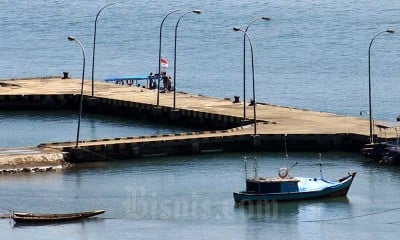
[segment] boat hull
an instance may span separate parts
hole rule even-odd
[[[362,155],[366,157],[367,158],[374,160],[382,164],[391,165],[399,165],[400,163],[400,148],[397,141],[387,141],[389,142],[371,143],[365,144],[365,145],[361,150]]]
[[[72,221],[92,217],[97,215],[102,214],[106,211],[104,210],[95,210],[97,211],[83,212],[74,213],[52,214],[42,214],[34,213],[18,212],[14,212],[11,214],[11,218],[17,223],[44,223],[53,222]]]
[[[353,173],[348,176],[338,181],[342,184],[338,184],[337,186],[328,187],[322,190],[314,191],[285,192],[275,193],[256,194],[249,192],[233,192],[234,201],[237,203],[241,203],[263,201],[295,201],[302,200],[323,198],[330,197],[335,197],[346,196],[349,189],[356,174],[357,173]]]

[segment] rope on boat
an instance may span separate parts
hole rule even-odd
[[[352,216],[339,218],[325,219],[313,220],[299,221],[302,222],[310,222],[308,223],[317,222],[327,222],[336,221],[352,219],[364,217],[372,216],[381,214],[389,212],[396,211],[400,210],[400,207],[398,208],[389,209],[372,213],[365,214],[361,215]]]

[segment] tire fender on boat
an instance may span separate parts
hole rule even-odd
[[[284,168],[279,168],[279,169],[278,173],[279,177],[283,179],[287,177],[289,173],[289,170],[288,169],[283,167]]]

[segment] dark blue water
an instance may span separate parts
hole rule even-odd
[[[26,211],[49,212],[83,211],[93,209],[107,209],[106,215],[97,220],[61,225],[31,226],[10,226],[7,220],[0,220],[0,232],[3,239],[264,239],[356,239],[397,239],[399,234],[399,169],[379,166],[366,162],[356,153],[323,153],[323,175],[328,178],[339,178],[351,171],[358,171],[357,176],[347,198],[308,202],[274,204],[261,208],[234,208],[232,191],[244,189],[243,157],[246,153],[230,154],[143,159],[139,160],[97,164],[61,172],[7,176],[0,176],[0,208]],[[242,34],[231,30],[235,25],[243,28],[252,20],[266,15],[273,19],[268,22],[258,22],[250,27],[249,32],[254,46],[257,101],[357,116],[361,110],[368,110],[368,47],[373,35],[390,27],[400,31],[399,4],[395,1],[212,1],[139,1],[121,1],[103,10],[98,22],[95,77],[99,82],[110,76],[155,72],[157,68],[159,24],[167,12],[177,9],[202,9],[202,15],[188,14],[181,20],[178,31],[177,62],[177,90],[218,97],[231,97],[242,94]],[[67,41],[67,35],[75,35],[85,45],[87,61],[86,78],[90,78],[94,20],[98,9],[110,1],[0,1],[0,79],[56,75],[68,70],[73,77],[80,77],[82,62],[80,50],[76,43]],[[34,146],[43,142],[75,140],[77,113],[55,112],[0,112],[1,147]],[[394,120],[398,113],[399,38],[397,34],[381,34],[373,43],[371,54],[371,75],[373,94],[373,115],[375,119]],[[82,138],[86,139],[161,134],[188,130],[164,125],[155,125],[134,120],[84,115],[82,125]],[[276,175],[277,168],[299,162],[293,171],[294,176],[319,176],[318,153],[291,153],[289,145],[289,159],[284,158],[283,154],[259,153],[261,175]],[[174,29],[179,14],[169,16],[165,23],[163,34],[163,57],[169,61],[169,74],[173,72]],[[247,65],[247,99],[251,98],[251,65]]]

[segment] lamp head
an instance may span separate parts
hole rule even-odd
[[[73,36],[68,36],[68,40],[70,41],[74,41],[76,38]]]
[[[392,34],[395,33],[395,30],[391,29],[389,29],[387,30],[385,31]]]
[[[193,10],[192,12],[197,14],[201,14],[201,10]]]
[[[242,31],[240,28],[236,27],[234,27],[233,30],[236,31]]]
[[[262,17],[263,20],[268,21],[272,19],[269,17]]]

